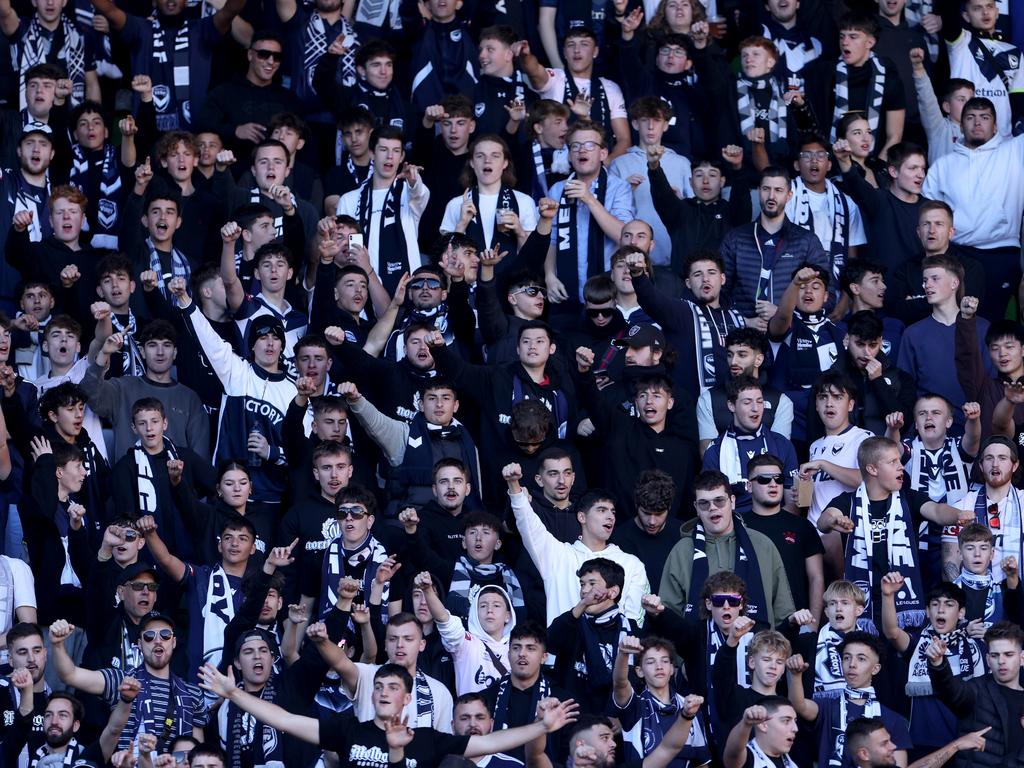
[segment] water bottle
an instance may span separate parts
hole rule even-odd
[[[263,460],[259,453],[250,450],[248,453],[248,467],[260,467]],[[252,427],[249,434],[255,433],[260,435],[264,435],[262,429],[259,423],[257,421]]]

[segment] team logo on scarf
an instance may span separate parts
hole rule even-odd
[[[154,101],[158,112],[162,112],[166,110],[169,104],[170,96],[170,91],[168,86],[160,84],[153,86],[152,92]]]

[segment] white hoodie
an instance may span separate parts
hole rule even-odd
[[[468,619],[469,631],[466,630],[461,619],[450,613],[448,621],[436,623],[444,646],[454,657],[457,695],[483,690],[508,673],[510,668],[509,657],[509,637],[516,624],[516,617],[510,597],[503,587],[489,585],[475,590],[471,596]],[[511,618],[503,628],[501,640],[495,640],[485,631],[479,620],[478,601],[480,595],[488,592],[497,592],[504,599]],[[505,670],[497,668],[495,661],[501,664]]]
[[[989,249],[1020,246],[1020,230],[1024,206],[1024,175],[1020,172],[1024,164],[1024,135],[1008,139],[998,134],[977,149],[970,149],[961,143],[954,144],[951,152],[941,157],[928,171],[922,191],[923,197],[947,202],[954,210],[955,243],[963,245]]]

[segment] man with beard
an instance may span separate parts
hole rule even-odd
[[[613,768],[617,765],[615,752],[616,748],[612,721],[605,717],[593,716],[584,716],[569,733],[570,757],[566,764],[568,768]],[[639,762],[626,764],[640,768],[666,768],[686,745],[699,707],[704,700],[700,697],[692,697],[685,706],[679,708],[677,719],[665,733],[658,745]]]
[[[54,692],[48,696],[42,718],[44,733],[44,742],[34,750],[30,750],[28,756],[28,768],[61,765],[104,765],[114,752],[118,732],[108,725],[98,742],[88,745],[78,742],[77,738],[84,716],[84,707],[78,699],[66,692]],[[12,676],[12,684],[29,681],[29,685],[19,688],[25,692],[22,702],[30,707],[33,699],[30,677],[27,672],[23,671]],[[21,710],[15,722],[15,736],[29,729],[29,723],[36,719],[29,716],[30,709]],[[129,709],[126,704],[117,707],[111,718],[112,725],[123,724]],[[130,701],[131,694],[125,691],[126,700]],[[139,692],[136,686],[133,693]]]
[[[770,348],[764,334],[752,328],[743,327],[730,332],[725,340],[725,353],[728,377],[749,376],[761,380],[761,370]],[[728,427],[732,417],[727,407],[727,379],[702,392],[697,402],[697,413],[701,452],[705,451],[718,434]],[[791,435],[793,416],[793,405],[787,396],[774,386],[763,384],[762,389],[765,406],[763,421],[766,427],[787,438]]]
[[[53,234],[48,208],[50,189],[49,169],[56,156],[54,132],[50,125],[30,121],[24,128],[17,146],[19,168],[11,172],[5,172],[0,179],[0,201],[4,202],[3,220],[12,226],[28,231],[30,241],[35,243]]]
[[[860,717],[851,721],[845,731],[846,754],[855,768],[897,768],[895,757],[897,749],[883,721],[874,718]],[[986,743],[985,735],[992,729],[987,726],[982,729],[964,734],[940,749],[921,758],[910,764],[910,768],[932,768],[946,764],[961,752],[985,751]]]
[[[468,515],[467,500],[474,486],[465,463],[456,458],[442,458],[432,468],[433,483],[430,488],[432,496],[426,503],[416,508],[416,521],[410,520],[405,509],[398,515],[408,535],[415,535],[416,529],[420,530],[430,550],[445,561],[448,567],[464,555],[463,536]],[[420,570],[432,570],[427,566]],[[432,571],[436,577],[440,571]]]
[[[349,382],[341,383],[339,391],[346,398],[352,413],[369,435],[381,448],[388,463],[386,486],[389,500],[386,515],[393,518],[403,506],[421,507],[442,490],[441,506],[461,506],[468,496],[469,506],[480,506],[480,474],[477,448],[468,430],[456,417],[459,407],[458,394],[452,384],[439,376],[425,384],[420,395],[420,413],[409,422],[385,416]],[[461,462],[463,489],[456,492],[445,473],[438,474],[438,463],[445,460]],[[449,490],[453,495],[449,503],[448,497]]]
[[[785,212],[789,220],[816,235],[828,257],[831,277],[835,281],[847,263],[856,259],[860,249],[867,241],[859,207],[826,177],[832,168],[828,144],[822,136],[806,135],[799,142],[798,159],[793,163],[798,175],[792,186],[793,193],[786,205]]]
[[[186,4],[177,0],[158,0],[155,14],[148,18],[128,14],[110,0],[99,0],[94,9],[107,18],[112,29],[131,52],[131,73],[151,78],[157,127],[159,131],[191,128],[192,118],[200,113],[211,79],[211,66],[214,50],[231,28],[232,21],[243,9],[245,0],[229,0],[212,15],[199,19],[189,18],[185,12]]]
[[[495,722],[484,694],[480,692],[464,693],[455,700],[453,726],[454,736],[482,736],[493,732]],[[486,766],[496,768],[518,768],[523,765],[523,761],[503,752],[487,755]],[[479,765],[484,758],[477,757],[473,758],[450,758],[441,764],[447,768],[454,768],[458,765]]]
[[[761,212],[757,220],[729,231],[722,240],[720,252],[725,268],[726,285],[731,286],[727,292],[734,308],[747,319],[747,325],[765,331],[799,265],[815,266],[826,270],[830,268],[829,259],[817,237],[811,232],[791,222],[786,215],[786,206],[793,194],[788,173],[782,167],[770,166],[761,171],[758,192]]]
[[[1016,295],[1021,278],[1019,228],[1014,224],[1024,212],[1024,182],[1010,169],[1019,167],[1024,160],[1024,139],[1006,137],[998,132],[995,108],[989,99],[975,96],[965,104],[962,113],[963,142],[953,144],[953,151],[939,159],[928,172],[922,192],[927,199],[946,202],[956,213],[956,231],[952,233],[959,249],[984,264],[986,278],[983,316],[991,320],[1003,317],[1009,298]],[[1001,189],[1000,195],[979,194],[975,179],[984,179],[984,189]]]
[[[16,765],[20,753],[27,747],[28,754],[33,754],[45,743],[45,730],[42,726],[46,698],[52,691],[44,679],[48,657],[41,627],[35,623],[19,622],[7,634],[8,655],[13,674],[9,677],[0,678],[0,758],[4,765]],[[18,718],[26,720],[28,726],[15,733],[14,724]],[[21,684],[15,684],[16,677]],[[29,692],[34,695],[26,697]]]
[[[628,254],[626,259],[640,306],[663,330],[674,346],[681,351],[680,361],[675,370],[687,374],[678,381],[695,397],[724,380],[726,376],[726,340],[731,333],[745,326],[744,318],[736,311],[722,305],[721,294],[726,282],[724,261],[713,251],[696,250],[690,253],[684,268],[685,284],[694,298],[675,299],[654,285],[641,254]]]
[[[128,749],[140,733],[158,734],[158,750],[165,751],[177,735],[188,734],[201,739],[201,729],[206,726],[209,716],[206,700],[199,688],[181,679],[171,672],[170,664],[177,641],[174,622],[162,614],[150,613],[140,622],[143,663],[131,670],[112,668],[89,670],[76,666],[64,647],[64,641],[75,628],[62,619],[50,626],[50,637],[55,666],[62,682],[83,692],[100,696],[113,708],[120,699],[120,687],[128,676],[139,681],[140,693],[118,740],[118,749]]]
[[[984,481],[984,486],[969,492],[956,502],[956,506],[966,512],[973,511],[975,518],[967,522],[977,522],[990,528],[993,534],[992,583],[1000,583],[1005,577],[1002,568],[1003,559],[1021,553],[1024,498],[1024,493],[1012,483],[1019,467],[1018,449],[1013,441],[1003,436],[992,436],[982,443],[976,462]],[[960,526],[947,526],[943,532],[942,547],[943,578],[954,581],[961,574],[961,553],[957,538],[960,531]]]
[[[923,199],[921,193],[927,171],[927,158],[921,146],[907,142],[901,142],[888,149],[886,171],[890,182],[887,188],[875,188],[868,183],[861,171],[853,168],[849,144],[845,139],[840,139],[832,148],[842,176],[842,188],[853,201],[863,218],[869,244],[866,249],[874,260],[892,269],[908,258],[920,251],[920,243],[915,235]]]

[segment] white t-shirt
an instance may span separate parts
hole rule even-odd
[[[0,554],[0,558],[10,571],[11,575],[11,584],[0,584],[0,590],[9,590],[12,599],[9,604],[4,601],[7,606],[6,610],[0,612],[0,633],[7,633],[16,621],[16,609],[20,607],[27,607],[36,608],[37,604],[34,589],[34,578],[31,570],[26,562]],[[6,572],[0,565],[0,573]]]
[[[815,441],[810,448],[810,461],[823,460],[841,467],[854,469],[858,467],[857,455],[861,442],[874,435],[870,431],[851,425],[848,429],[836,435],[827,435]],[[815,526],[822,512],[832,500],[841,494],[855,489],[840,482],[824,472],[820,471],[813,476],[813,491],[812,502],[807,519]]]
[[[492,247],[499,194],[479,194],[478,215],[483,228],[486,247]],[[536,206],[532,198],[522,192],[514,190],[518,213],[522,227],[528,234],[536,228],[538,217]],[[461,216],[461,209],[464,197],[460,195],[453,198],[447,203],[440,228],[440,232],[447,233],[455,232]]]
[[[549,79],[546,85],[536,92],[543,98],[563,102],[565,95],[566,74],[564,70],[558,69],[547,69]],[[611,119],[619,118],[627,119],[627,112],[623,94],[621,88],[615,83],[605,78],[600,78],[603,87],[608,101]],[[579,92],[589,94],[591,85],[590,79],[574,78],[575,83]]]
[[[409,728],[431,727],[444,733],[452,733],[453,711],[453,700],[451,694],[441,682],[427,675],[426,679],[432,696],[432,707],[427,711],[419,712],[417,705],[417,694],[415,682],[413,688],[411,700],[403,713],[409,718]],[[375,674],[381,665],[356,663],[359,675],[356,691],[348,691],[352,696],[354,713],[360,722],[365,722],[373,719],[375,715],[372,699]]]

